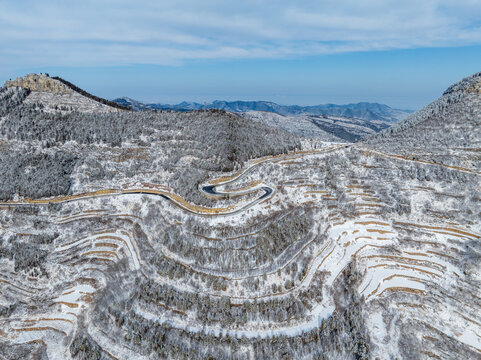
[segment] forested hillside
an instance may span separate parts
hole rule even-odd
[[[481,359],[481,195],[480,122],[481,106],[480,77],[478,73],[449,88],[441,98],[394,127],[374,135],[363,122],[347,123],[342,119],[310,117],[304,121],[319,121],[319,125],[291,127],[279,115],[261,119],[255,114],[240,116],[220,110],[177,112],[126,111],[83,95],[75,87],[45,76],[31,75],[14,81],[0,91],[0,359],[451,359]],[[352,144],[322,129],[324,125],[346,137],[370,137]],[[317,136],[309,136],[307,129],[315,129]]]

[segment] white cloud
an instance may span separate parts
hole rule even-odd
[[[61,1],[0,1],[0,64],[15,64],[42,66],[117,65],[146,63],[153,64],[175,64],[191,59],[275,58],[344,52],[410,48],[473,45],[481,45],[481,2],[474,0],[426,0],[310,1],[228,1],[212,0],[198,1],[188,0],[166,1],[102,1],[84,0],[79,2]]]

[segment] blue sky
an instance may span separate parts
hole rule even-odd
[[[64,77],[90,92],[108,98],[127,96],[144,101],[173,103],[185,100],[202,102],[216,99],[267,100],[285,104],[345,103],[363,101],[380,102],[399,108],[416,109],[435,99],[452,83],[481,69],[481,0],[412,0],[302,1],[221,1],[217,0],[137,1],[9,1],[0,0],[0,82],[32,72],[46,72]]]

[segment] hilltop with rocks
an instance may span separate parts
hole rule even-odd
[[[78,88],[70,86],[73,85],[60,78],[52,78],[47,75],[29,74],[24,77],[20,77],[15,80],[6,81],[3,90],[11,88],[25,89],[29,92],[24,101],[24,105],[31,105],[40,110],[47,112],[77,112],[92,113],[115,112],[122,110],[128,110],[115,103],[93,96]]]

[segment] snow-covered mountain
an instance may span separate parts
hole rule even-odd
[[[47,75],[29,74],[24,77],[20,77],[15,80],[6,81],[4,88],[7,89],[18,88],[25,89],[28,93],[25,98],[24,103],[43,109],[45,111],[56,112],[69,111],[92,112],[92,113],[126,111],[127,109],[116,103],[93,95],[79,88],[73,84],[59,77],[51,77]]]
[[[441,98],[391,128],[367,134],[366,125],[386,121],[354,119],[331,115],[287,116],[265,111],[249,111],[238,114],[217,109],[183,112],[123,111],[83,94],[62,81],[33,77],[0,88],[0,359],[403,359],[481,359],[481,74],[476,74],[450,87]],[[337,141],[349,129],[349,136],[364,134],[364,139],[353,144]],[[307,138],[305,132],[318,134]]]
[[[371,136],[366,142],[376,148],[421,159],[455,165],[471,167],[478,166],[477,170],[481,171],[481,106],[481,72],[464,79],[448,88],[441,97],[409,117],[376,135]]]

